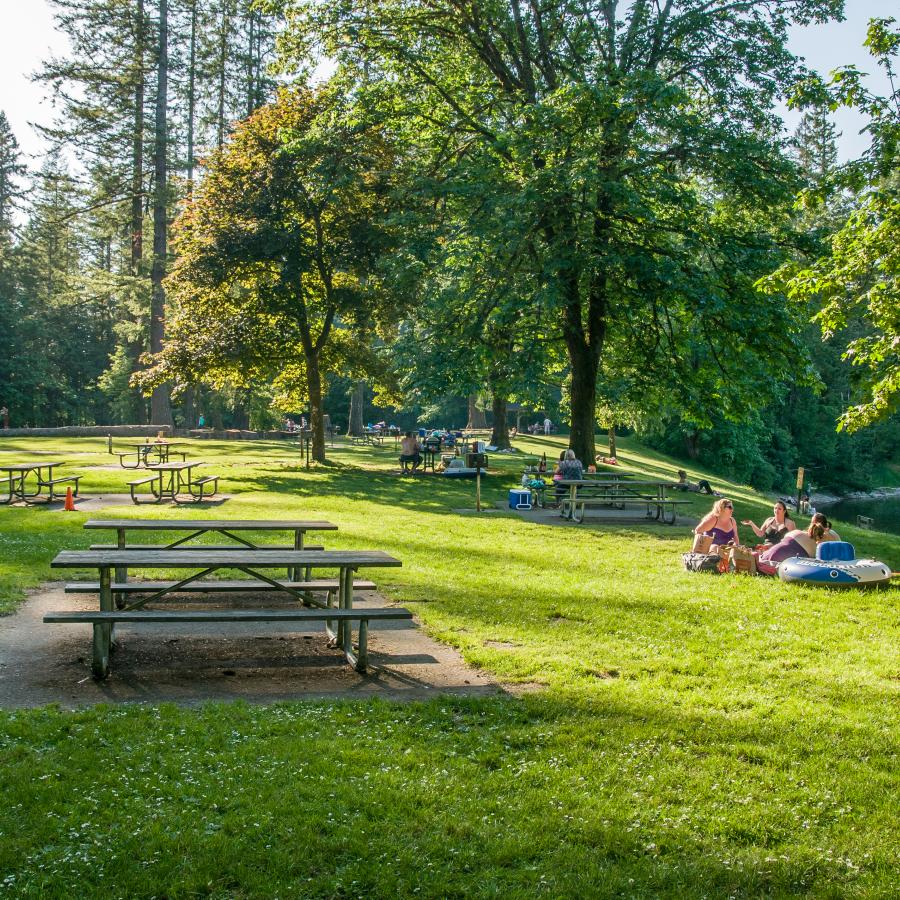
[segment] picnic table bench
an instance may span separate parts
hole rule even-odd
[[[57,498],[56,486],[62,484],[74,485],[73,493],[77,498],[80,475],[53,478],[53,470],[66,464],[58,461],[50,462],[42,461],[18,463],[0,466],[0,472],[6,472],[8,484],[7,495],[0,502],[7,505],[19,500],[29,504],[42,501],[51,502]],[[35,490],[29,491],[26,481],[33,472],[35,476]],[[42,496],[44,488],[50,488],[47,497]]]
[[[634,506],[646,508],[646,518],[654,518],[673,525],[677,519],[677,506],[691,501],[674,499],[666,495],[672,483],[659,481],[574,479],[565,479],[557,483],[569,488],[569,496],[560,503],[560,515],[580,524],[584,521],[586,510],[592,508],[609,507],[619,509]]]
[[[44,622],[68,623],[89,622],[93,627],[92,673],[100,679],[108,674],[113,625],[117,622],[138,624],[150,621],[204,621],[200,618],[181,615],[181,611],[143,609],[147,604],[187,589],[195,583],[206,594],[220,593],[217,581],[199,581],[222,569],[235,569],[249,576],[247,591],[258,591],[260,582],[268,585],[269,589],[286,593],[303,606],[297,609],[215,610],[216,622],[273,621],[277,619],[324,621],[327,634],[344,653],[349,663],[362,672],[367,668],[367,637],[369,620],[388,618],[412,618],[407,610],[353,610],[354,574],[359,568],[401,566],[400,561],[380,551],[329,551],[253,549],[209,550],[200,546],[190,549],[140,550],[119,549],[75,551],[61,551],[51,563],[52,568],[97,569],[100,577],[98,585],[99,611],[86,613],[52,612],[45,615]],[[337,569],[337,607],[333,606],[333,591],[328,591],[324,601],[315,598],[306,582],[277,581],[262,571],[284,567],[294,570],[302,568]],[[195,569],[182,580],[153,583],[127,582],[128,569]],[[144,594],[115,611],[112,574],[116,570],[126,571],[126,578],[117,585]],[[351,624],[358,620],[358,652],[354,654]],[[235,590],[234,583],[226,582],[225,593]],[[135,611],[143,612],[143,616],[132,616]]]

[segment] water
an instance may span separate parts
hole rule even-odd
[[[831,519],[838,520],[856,525],[856,519],[858,515],[868,516],[874,520],[872,528],[882,531],[900,535],[900,496],[881,499],[855,500],[844,501],[831,505],[821,507],[821,511]]]

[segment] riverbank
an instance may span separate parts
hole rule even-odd
[[[884,487],[868,491],[855,491],[842,496],[838,496],[819,493],[815,493],[810,496],[810,504],[817,508],[845,502],[870,501],[874,502],[891,499],[900,498],[900,487]]]

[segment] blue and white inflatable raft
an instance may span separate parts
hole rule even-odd
[[[855,559],[855,548],[851,543],[842,541],[828,541],[818,545],[816,559],[796,557],[785,560],[778,565],[778,575],[782,581],[803,583],[820,586],[843,587],[865,587],[889,584],[891,580],[891,570],[885,563],[871,559]]]

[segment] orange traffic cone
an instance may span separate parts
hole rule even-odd
[[[71,485],[67,489],[66,497],[64,505],[64,511],[73,511],[75,510],[73,493]]]

